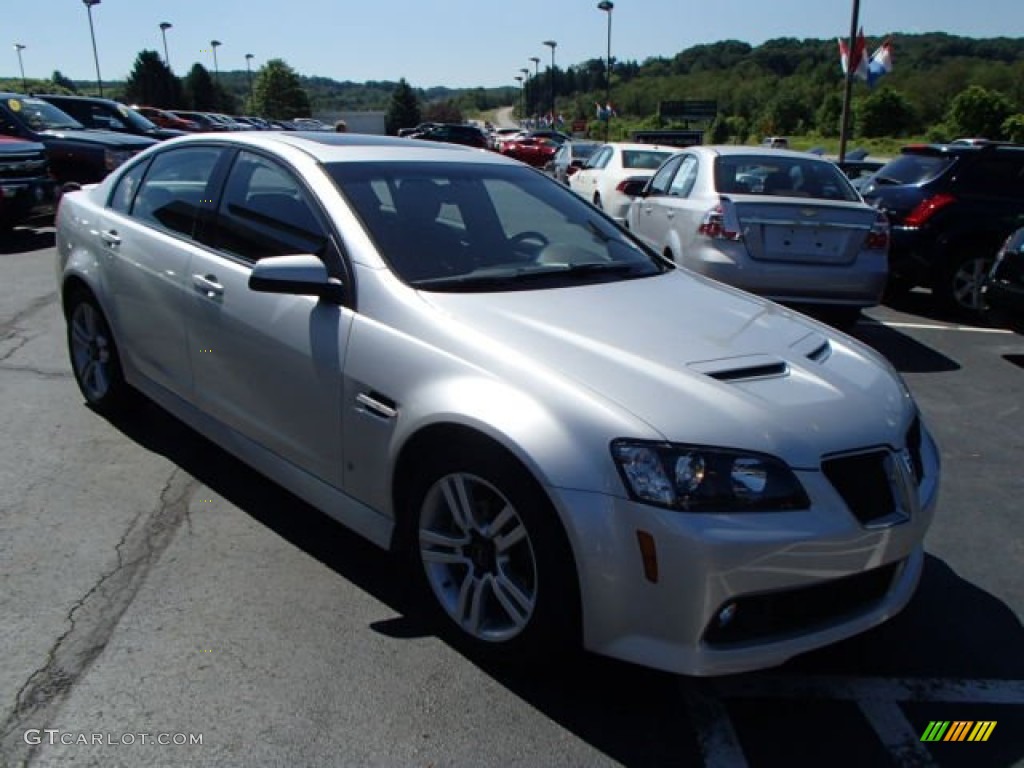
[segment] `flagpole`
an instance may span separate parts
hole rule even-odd
[[[856,47],[860,0],[853,0],[852,5],[851,24],[848,45],[848,52],[844,86],[844,92],[839,153],[838,157],[839,163],[845,160],[850,121],[852,90],[854,72],[856,68],[853,57]]]

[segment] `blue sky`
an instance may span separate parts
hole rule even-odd
[[[605,56],[607,15],[596,8],[596,0],[207,0],[104,0],[92,9],[103,80],[124,79],[141,49],[163,50],[159,22],[171,22],[167,37],[171,66],[182,75],[197,61],[212,70],[211,39],[221,40],[217,55],[220,70],[245,70],[245,53],[252,53],[254,70],[269,58],[282,58],[301,74],[356,81],[406,79],[415,87],[445,86],[458,87],[513,85],[521,67],[534,69],[529,57],[539,56],[541,70],[549,64],[551,51],[542,41],[557,40],[556,63],[561,67]],[[654,56],[670,56],[692,45],[732,38],[756,44],[775,37],[831,38],[848,33],[852,4],[847,0],[616,0],[612,21],[612,53],[616,58],[642,60]],[[81,0],[1,0],[8,8],[2,14],[0,76],[19,76],[15,42],[27,46],[22,53],[27,76],[44,78],[57,69],[73,79],[94,79],[95,73],[86,10]],[[889,32],[942,32],[973,37],[1024,36],[1023,0],[981,0],[966,10],[964,0],[862,0],[860,17],[870,44]]]

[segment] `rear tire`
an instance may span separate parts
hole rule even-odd
[[[981,246],[974,246],[954,252],[938,271],[935,282],[932,287],[936,302],[944,309],[973,316],[980,315],[984,307],[981,290],[985,280],[994,262],[997,248],[988,250]]]
[[[77,289],[72,294],[67,305],[67,342],[72,370],[79,389],[89,404],[101,411],[112,412],[125,406],[130,398],[130,389],[125,381],[117,347],[108,323],[95,298],[85,289]]]
[[[409,508],[404,516],[405,536],[415,578],[443,634],[471,654],[502,662],[532,662],[557,656],[577,643],[579,602],[574,560],[564,531],[551,504],[532,476],[515,458],[493,443],[472,440],[424,455],[412,484]]]

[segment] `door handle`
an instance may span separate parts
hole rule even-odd
[[[110,247],[115,247],[121,244],[121,239],[115,230],[106,230],[99,233],[102,241]]]
[[[216,276],[211,274],[207,275],[193,274],[192,279],[193,285],[197,290],[206,295],[207,298],[214,298],[222,296],[224,292],[224,287],[217,282]]]

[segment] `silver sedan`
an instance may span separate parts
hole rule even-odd
[[[380,546],[405,556],[441,631],[472,653],[532,658],[573,646],[673,672],[708,675],[768,666],[872,627],[896,614],[909,601],[923,568],[922,542],[936,506],[939,472],[937,449],[900,377],[877,354],[846,336],[765,300],[676,268],[560,184],[516,162],[470,148],[348,134],[254,132],[179,138],[148,150],[95,186],[63,196],[57,219],[57,272],[67,324],[71,365],[85,400],[101,412],[126,407],[140,392],[260,471]]]
[[[835,164],[814,155],[784,150],[739,146],[702,146],[686,148],[663,163],[626,212],[628,227],[649,246],[687,268],[777,301],[818,306],[841,324],[854,323],[862,308],[878,304],[888,277],[889,226],[885,214],[866,204]]]

